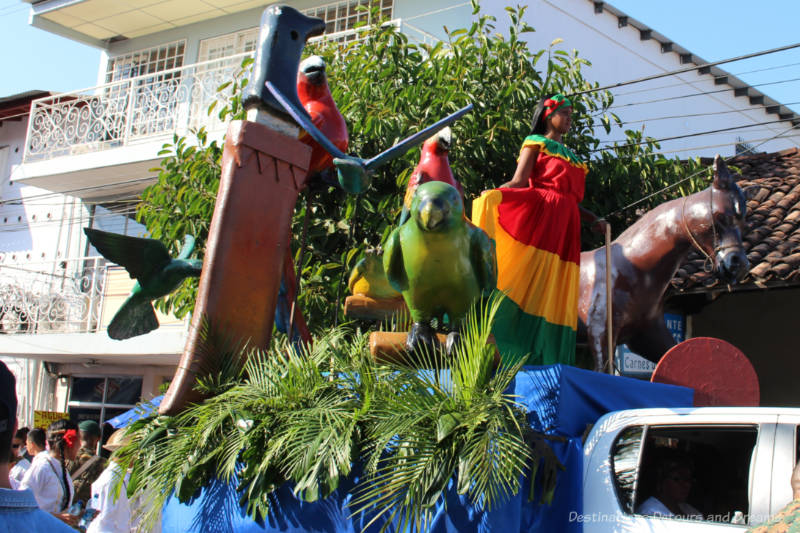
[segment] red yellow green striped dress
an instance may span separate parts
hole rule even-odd
[[[527,356],[526,364],[574,364],[579,282],[580,238],[580,217],[578,205],[583,198],[587,166],[571,151],[560,143],[537,134],[525,138],[523,146],[536,145],[540,150],[527,188],[506,188],[489,190],[473,202],[472,221],[495,240],[498,266],[497,288],[506,294],[495,321],[493,332],[504,361],[511,362]]]

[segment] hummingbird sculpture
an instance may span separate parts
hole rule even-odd
[[[121,235],[89,228],[83,229],[91,243],[103,257],[125,268],[131,277],[137,280],[126,300],[114,316],[107,329],[110,339],[122,340],[145,334],[160,327],[152,304],[152,300],[168,295],[179,287],[185,278],[200,276],[203,261],[196,259],[189,259],[195,244],[194,236],[186,235],[183,247],[177,259],[171,258],[165,245],[160,240]]]

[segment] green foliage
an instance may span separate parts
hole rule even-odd
[[[367,427],[366,480],[355,492],[353,505],[358,512],[377,506],[373,522],[385,514],[400,523],[399,529],[426,530],[432,511],[451,479],[455,479],[458,493],[468,496],[471,502],[489,510],[519,490],[521,477],[526,471],[532,455],[526,442],[527,424],[524,410],[505,391],[521,367],[521,363],[494,369],[495,347],[487,342],[500,299],[493,299],[470,313],[454,357],[447,362],[440,352],[420,354],[414,361],[414,366],[397,368],[376,391],[371,412],[371,424]],[[416,366],[435,370],[420,372]],[[449,366],[449,374],[437,370]]]
[[[661,147],[653,139],[644,137],[641,131],[625,130],[627,141],[599,152],[589,163],[590,170],[586,182],[586,194],[583,205],[593,212],[606,215],[613,228],[613,234],[617,235],[632,224],[643,214],[663,202],[699,191],[709,185],[709,176],[697,158],[685,161],[671,160],[662,155],[654,153]],[[602,236],[593,237],[584,233],[584,249],[603,245]],[[633,202],[638,202],[632,208],[624,209]]]
[[[482,192],[512,178],[521,141],[528,133],[535,103],[545,94],[556,92],[572,94],[598,87],[584,78],[582,69],[590,63],[578,53],[556,49],[557,39],[547,49],[531,50],[524,38],[534,29],[523,22],[526,7],[506,8],[510,25],[504,34],[498,33],[495,18],[481,14],[474,1],[475,21],[470,27],[448,31],[446,40],[432,45],[412,43],[391,24],[363,27],[360,40],[345,45],[329,42],[310,46],[308,51],[325,57],[332,93],[350,128],[350,152],[363,157],[372,157],[406,136],[471,102],[476,109],[453,125],[453,144],[449,157],[455,177],[463,184],[467,198],[466,214],[471,213],[470,202]],[[318,183],[311,186],[304,201],[299,201],[292,222],[292,251],[297,264],[302,242],[305,246],[301,268],[300,306],[312,330],[322,330],[341,319],[341,303],[347,291],[346,278],[367,247],[381,245],[397,221],[407,181],[421,154],[418,148],[377,170],[370,190],[357,197]],[[637,132],[626,132],[630,143],[598,153],[597,130],[611,131],[618,119],[606,111],[613,101],[610,93],[597,91],[574,97],[573,125],[565,141],[582,159],[591,160],[584,205],[602,217],[681,177],[697,167],[652,154],[657,145]],[[165,146],[157,183],[145,191],[137,217],[155,237],[167,241],[176,252],[184,234],[191,231],[197,238],[198,256],[203,254],[219,178],[221,147],[200,129],[191,143],[179,136]],[[240,94],[247,81],[243,70],[221,88],[220,101],[209,110],[222,119],[243,117]],[[157,305],[163,312],[171,308],[179,317],[192,310],[197,285],[196,279]],[[617,234],[641,213],[630,209],[610,219]],[[598,244],[586,230],[584,248]],[[642,206],[650,207],[664,198],[659,196]],[[307,238],[302,239],[307,212]]]
[[[193,140],[174,135],[171,143],[165,143],[158,155],[164,156],[160,166],[151,170],[158,173],[158,181],[144,191],[136,215],[137,220],[146,226],[151,237],[164,241],[173,256],[179,254],[185,234],[196,236],[195,256],[204,256],[207,237],[220,179],[222,148],[216,141],[209,141],[205,127],[192,131]],[[231,81],[222,84],[218,89],[218,99],[211,104],[208,110],[209,116],[222,103],[216,115],[221,120],[244,119],[245,113],[241,105],[241,93],[247,82],[245,75],[252,62],[253,58],[245,58]],[[157,308],[166,313],[172,311],[177,317],[183,317],[193,309],[199,279],[191,278],[177,291],[154,303]]]
[[[270,495],[285,482],[292,482],[296,496],[311,502],[327,496],[351,473],[353,462],[361,460],[364,470],[355,490],[354,513],[367,512],[376,519],[393,514],[407,524],[423,525],[451,479],[457,479],[458,490],[481,508],[489,509],[520,489],[520,478],[544,456],[545,471],[556,471],[560,465],[552,453],[541,454],[543,440],[534,448],[524,411],[510,395],[504,393],[520,366],[494,368],[494,347],[486,344],[499,301],[494,300],[472,311],[449,374],[423,368],[441,369],[445,363],[440,354],[420,357],[412,367],[375,365],[367,349],[365,336],[351,335],[345,327],[336,328],[316,339],[312,347],[295,349],[284,340],[275,341],[268,352],[250,351],[242,370],[239,352],[222,351],[217,375],[198,386],[210,398],[173,417],[160,416],[143,419],[130,426],[131,442],[115,454],[123,468],[133,467],[127,491],[145,499],[146,518],[153,521],[171,493],[184,503],[213,478],[230,481],[235,474],[243,504],[253,518],[264,518],[270,512]],[[542,477],[545,492],[552,491],[556,479]]]

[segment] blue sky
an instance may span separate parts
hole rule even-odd
[[[607,0],[610,4],[709,62],[735,57],[800,42],[800,34],[797,24],[800,19],[800,0],[770,0],[759,2],[744,0]],[[792,50],[721,65],[720,67],[751,85],[770,83],[756,88],[800,114],[800,104],[787,105],[793,102],[800,102],[800,80],[788,81],[800,77],[800,47]]]
[[[100,54],[99,50],[55,35],[28,25],[30,5],[19,0],[0,0],[0,48],[3,52],[0,62],[3,74],[0,78],[0,97],[7,96],[31,90],[41,90],[57,92],[66,92],[96,85]]]
[[[713,61],[777,47],[800,41],[797,23],[800,18],[800,0],[770,0],[758,3],[747,0],[608,0],[610,4],[651,27],[706,60]],[[35,89],[55,91],[70,91],[95,85],[100,51],[28,26],[29,5],[18,0],[0,0],[0,47],[4,52],[0,65],[4,74],[0,79],[0,97]],[[724,69],[751,84],[772,83],[757,88],[785,105],[800,101],[800,81],[785,81],[800,77],[800,48],[794,50],[723,65]],[[788,106],[800,114],[800,103]]]

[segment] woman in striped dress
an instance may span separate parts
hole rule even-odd
[[[473,202],[472,220],[496,241],[498,266],[498,289],[507,295],[496,317],[493,332],[504,361],[511,362],[527,357],[526,364],[574,364],[579,282],[580,240],[580,220],[593,222],[593,229],[604,232],[605,222],[579,205],[583,197],[587,166],[569,149],[560,142],[571,125],[572,106],[568,98],[558,93],[542,100],[535,110],[531,134],[524,140],[513,179],[499,188],[485,192]]]

